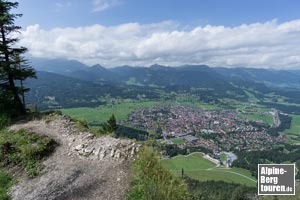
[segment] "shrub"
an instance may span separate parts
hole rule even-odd
[[[44,115],[54,115],[52,114],[57,115],[62,115],[62,112],[59,110],[48,110],[50,111],[45,111],[41,113]]]
[[[168,170],[163,167],[159,160],[159,156],[153,152],[153,150],[147,147],[143,147],[139,153],[136,160],[133,164],[132,169],[132,176],[131,187],[130,191],[128,195],[128,199],[131,200],[139,199],[155,200],[159,199],[162,200],[169,200],[167,199],[177,200],[186,199],[187,195],[187,189],[186,185],[182,180],[178,178],[173,176]]]
[[[75,127],[76,125],[76,129],[77,128],[82,131],[87,131],[89,129],[88,122],[83,118],[78,118],[80,119],[75,118],[71,118],[71,122],[72,121],[76,123]]]
[[[4,128],[9,125],[11,121],[10,117],[6,114],[4,113],[0,113],[0,130]]]

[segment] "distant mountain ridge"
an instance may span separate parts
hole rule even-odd
[[[154,100],[172,100],[174,94],[190,95],[202,102],[219,102],[219,99],[232,99],[243,102],[247,102],[251,97],[253,101],[263,101],[266,96],[269,100],[268,104],[276,102],[278,95],[284,96],[285,101],[289,103],[300,103],[300,71],[294,70],[277,70],[245,68],[214,68],[203,65],[185,65],[177,67],[162,66],[157,64],[149,67],[139,67],[123,66],[112,68],[106,68],[100,65],[95,65],[90,67],[77,61],[71,61],[59,59],[49,60],[38,59],[30,62],[37,71],[38,80],[32,79],[25,82],[26,86],[32,89],[26,95],[27,104],[38,105],[38,108],[43,110],[61,108],[86,107],[96,107],[100,105],[109,103],[109,99]],[[271,100],[269,96],[274,96]]]
[[[88,66],[80,62],[75,60],[55,59],[31,58],[33,59],[30,59],[30,65],[32,65],[37,71],[41,71],[50,72],[63,75],[66,75],[73,72],[78,71],[84,71],[88,69]]]
[[[230,81],[245,81],[261,83],[268,83],[277,85],[282,84],[300,85],[300,70],[278,70],[268,69],[246,68],[239,68],[209,67],[205,65],[186,65],[175,67],[164,66],[156,64],[149,67],[139,67],[123,66],[112,68],[106,68],[100,65],[95,65],[90,67],[75,60],[51,59],[32,59],[31,63],[36,70],[50,72],[86,81],[99,82],[109,82],[142,85],[157,85],[161,86],[180,85],[184,85],[202,87],[213,85],[228,85]]]
[[[220,74],[228,80],[238,80],[251,81],[264,83],[281,84],[300,84],[300,69],[299,71],[295,70],[296,71],[282,70],[265,69],[245,68],[223,68],[219,67],[213,69]]]

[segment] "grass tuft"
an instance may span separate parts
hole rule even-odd
[[[9,190],[13,184],[14,181],[12,177],[4,170],[0,168],[0,200],[9,200],[10,198],[8,194]]]
[[[4,129],[0,131],[0,165],[4,167],[12,165],[18,165],[22,167],[27,173],[29,177],[33,177],[39,174],[41,167],[40,163],[41,159],[49,155],[54,149],[57,144],[54,140],[48,137],[44,136],[34,133],[30,133],[24,130],[20,130],[16,132],[10,131]]]

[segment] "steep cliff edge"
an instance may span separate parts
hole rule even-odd
[[[11,194],[13,200],[39,200],[46,199],[50,200],[87,199],[93,200],[110,199],[116,200],[120,199],[124,199],[129,186],[129,165],[139,150],[139,145],[131,140],[119,139],[108,136],[97,137],[88,132],[82,131],[77,128],[76,124],[67,117],[54,115],[50,120],[41,119],[17,124],[10,127],[11,130],[16,130],[23,129],[52,137],[59,145],[51,156],[42,162],[44,167],[40,176],[32,179],[24,177],[13,187]]]

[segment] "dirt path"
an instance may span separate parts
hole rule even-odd
[[[54,116],[52,121],[47,123],[43,120],[37,120],[15,125],[9,128],[13,130],[24,129],[49,136],[55,139],[59,144],[54,153],[43,162],[44,168],[41,176],[32,179],[24,178],[19,181],[12,191],[12,199],[17,200],[75,200],[79,199],[96,200],[114,200],[125,199],[126,191],[128,190],[129,176],[129,163],[138,151],[139,146],[130,140],[117,139],[108,136],[100,137],[95,137],[91,134],[87,132],[83,132],[77,129],[74,123],[67,118],[62,116]]]
[[[213,169],[212,171],[220,171],[226,173],[230,173],[238,175],[252,181],[256,183],[257,183],[257,181],[247,176],[237,172],[231,171],[226,171],[227,169],[225,170],[219,169],[215,168],[217,169]],[[227,168],[229,169],[231,168]]]

